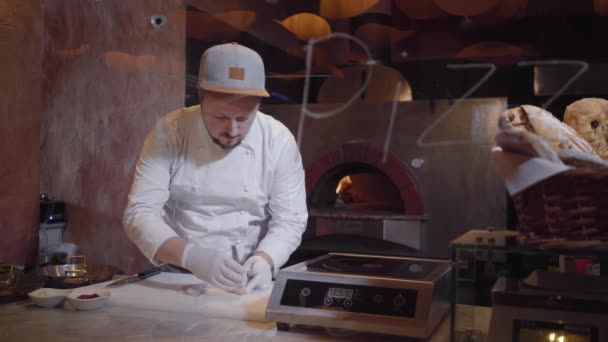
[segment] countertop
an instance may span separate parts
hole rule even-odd
[[[225,319],[207,318],[190,314],[145,310],[107,306],[95,311],[68,311],[61,308],[41,308],[29,301],[0,305],[0,341],[208,341],[350,341],[408,341],[402,337],[385,336],[325,329],[320,327],[294,326],[288,331],[278,331],[275,324],[271,322],[253,322]],[[489,323],[491,308],[459,305],[457,309],[457,331],[466,331],[469,327],[473,333],[481,338],[475,341],[484,341]],[[449,340],[449,317],[446,317],[430,339],[432,342]]]

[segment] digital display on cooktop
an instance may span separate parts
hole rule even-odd
[[[339,273],[391,277],[403,279],[414,279],[418,280],[426,278],[431,271],[437,266],[436,262],[431,261],[390,258],[367,257],[355,256],[331,255],[328,257],[307,265],[307,269],[311,271],[329,273]]]
[[[327,297],[329,297],[337,299],[352,299],[352,298],[354,291],[351,289],[331,288],[328,289]]]

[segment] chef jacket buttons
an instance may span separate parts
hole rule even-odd
[[[248,192],[248,188],[246,187],[244,187],[243,190],[244,192]]]
[[[248,156],[252,155],[251,154],[251,152],[249,151],[245,151],[245,155]]]

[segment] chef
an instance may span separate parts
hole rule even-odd
[[[304,174],[300,154],[293,135],[283,124],[258,110],[261,98],[270,96],[265,89],[265,73],[262,59],[256,52],[239,44],[231,43],[211,47],[201,56],[198,85],[199,105],[176,110],[162,117],[146,139],[139,157],[123,221],[124,228],[128,236],[154,265],[167,263],[183,267],[208,284],[229,292],[241,294],[268,287],[279,269],[299,245],[308,218],[305,195]]]

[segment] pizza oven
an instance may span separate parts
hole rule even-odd
[[[293,254],[290,262],[298,262],[329,252],[445,258],[450,256],[449,242],[471,228],[492,226],[499,227],[506,223],[506,193],[502,182],[490,162],[490,154],[498,116],[507,105],[504,98],[464,99],[457,104],[445,100],[400,102],[395,106],[389,102],[371,103],[360,100],[336,114],[311,117],[303,114],[302,104],[270,105],[263,106],[262,111],[273,115],[290,129],[298,141],[306,176],[306,186],[309,220],[300,248]],[[314,113],[329,113],[340,104],[324,104],[307,104],[307,110]]]
[[[423,225],[425,220],[422,203],[415,181],[404,164],[393,155],[383,158],[382,152],[365,143],[350,143],[321,157],[307,168],[307,189],[310,221],[304,238],[309,241],[316,238],[334,236],[334,242],[359,238],[364,247],[372,241],[388,248],[398,248],[411,254],[420,251],[423,245],[424,231]]]

